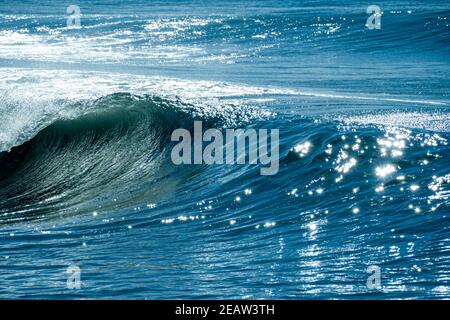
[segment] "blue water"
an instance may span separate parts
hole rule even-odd
[[[29,1],[0,1],[0,298],[103,299],[113,298],[130,299],[306,299],[361,299],[450,298],[450,3],[443,1],[377,1],[382,10],[380,31],[365,28],[367,1],[191,1]],[[177,128],[191,128],[194,120],[201,120],[211,128],[264,128],[280,130],[280,171],[275,176],[260,176],[260,165],[172,165],[170,133]],[[81,269],[81,289],[68,289],[66,268],[75,265]],[[67,6],[77,4],[82,14],[79,28],[67,28]],[[379,266],[382,287],[367,287],[368,266]]]

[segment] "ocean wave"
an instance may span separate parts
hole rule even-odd
[[[0,222],[28,220],[50,210],[61,212],[69,210],[80,212],[82,207],[93,208],[91,200],[101,198],[107,199],[115,209],[144,201],[155,201],[168,193],[185,175],[172,165],[167,155],[172,131],[178,128],[191,128],[195,119],[203,120],[204,125],[224,126],[226,119],[218,115],[201,115],[197,106],[153,96],[136,96],[126,93],[116,93],[92,101],[88,111],[77,117],[70,119],[64,118],[53,121],[27,140],[9,151],[0,153],[0,209],[3,214]],[[102,206],[105,211],[109,206]],[[157,187],[151,186],[157,182]]]
[[[381,30],[366,29],[367,3],[336,0],[286,1],[234,0],[223,3],[208,1],[168,1],[160,2],[111,0],[107,3],[80,1],[81,25],[73,29],[67,26],[66,4],[48,0],[19,3],[0,2],[0,268],[0,298],[52,298],[223,299],[449,298],[450,253],[449,92],[449,10],[447,2],[393,1],[381,4]],[[180,127],[190,129],[195,120],[202,120],[204,128],[279,129],[280,150],[279,172],[272,176],[261,176],[261,164],[174,165],[170,158],[172,130]],[[70,264],[82,268],[81,290],[66,290],[66,271]],[[374,291],[366,286],[368,266],[380,266],[382,288]]]

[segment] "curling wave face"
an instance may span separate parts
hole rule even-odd
[[[156,201],[168,196],[190,170],[180,171],[172,163],[170,157],[171,143],[170,138],[173,131],[179,128],[191,128],[195,119],[203,121],[206,126],[223,126],[226,121],[222,116],[212,114],[200,116],[201,108],[175,100],[169,100],[155,96],[139,96],[123,93],[116,93],[89,102],[89,107],[80,107],[80,102],[65,107],[86,110],[74,118],[64,118],[53,121],[25,142],[6,151],[0,153],[0,206],[2,213],[1,223],[23,221],[36,218],[49,219],[56,213],[60,216],[67,212],[78,213],[100,209],[107,210],[131,207],[144,201]]]
[[[95,101],[96,111],[70,120],[57,120],[48,126],[31,139],[7,152],[2,153],[0,157],[1,168],[0,207],[2,207],[2,222],[9,221],[26,220],[36,217],[49,218],[53,213],[66,211],[77,212],[83,208],[89,208],[90,201],[100,198],[111,200],[111,205],[116,206],[123,201],[121,194],[126,193],[129,201],[144,198],[157,200],[157,195],[170,192],[171,185],[177,182],[170,179],[170,175],[176,175],[176,170],[170,167],[170,161],[166,157],[166,149],[169,145],[171,131],[187,125],[188,117],[169,102],[156,98],[139,98],[124,94],[117,94]],[[152,186],[158,180],[159,188],[144,188],[144,185]],[[182,179],[181,173],[176,179]],[[91,209],[96,206],[90,204]]]

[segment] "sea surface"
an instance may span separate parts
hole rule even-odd
[[[416,1],[272,0],[68,1],[31,0],[25,1],[0,1],[0,299],[449,299],[450,295],[450,5],[448,1]],[[280,129],[280,169],[277,175],[260,176],[261,165],[174,165],[171,160],[171,133],[178,128],[192,129],[194,119],[211,128]],[[366,28],[367,7],[373,3],[381,7],[381,29]],[[80,6],[80,26],[67,25],[67,6]],[[80,271],[80,289],[70,287],[68,269]],[[373,268],[379,270],[380,282],[376,287],[367,284]]]

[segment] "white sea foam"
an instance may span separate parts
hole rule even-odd
[[[146,94],[169,98],[177,97],[188,103],[191,103],[200,107],[196,110],[199,114],[224,115],[231,123],[238,118],[244,122],[254,118],[270,116],[272,113],[262,108],[252,109],[246,107],[247,99],[268,93],[273,94],[284,93],[281,90],[211,81],[199,81],[170,78],[133,75],[128,74],[55,70],[3,68],[0,73],[0,114],[2,118],[0,125],[0,151],[7,150],[29,138],[51,122],[60,118],[74,118],[91,110],[92,106],[88,103],[74,104],[76,102],[88,102],[107,95],[122,92],[138,95]],[[227,101],[219,100],[233,98],[236,105],[232,105]]]

